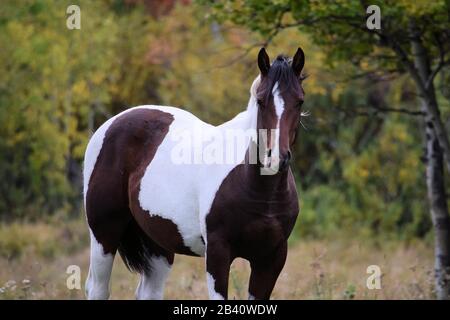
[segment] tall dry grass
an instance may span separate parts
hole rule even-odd
[[[433,299],[433,251],[431,246],[419,241],[407,244],[400,242],[388,242],[341,238],[314,240],[302,240],[301,235],[296,242],[290,245],[288,258],[272,295],[272,299]],[[45,223],[32,224],[28,223],[4,225],[0,227],[0,299],[84,299],[84,281],[87,274],[89,261],[88,236],[84,219],[70,221],[56,220]],[[203,258],[176,256],[174,266],[167,283],[165,297],[171,299],[207,299],[207,294]],[[127,270],[118,256],[112,274],[112,299],[133,299],[138,277]],[[229,283],[230,299],[246,299],[249,273],[249,264],[244,260],[238,259],[233,262]],[[82,290],[69,290],[66,285],[66,270],[69,265],[77,265],[81,268]],[[381,290],[370,290],[366,287],[367,267],[374,264],[380,266],[382,273]]]

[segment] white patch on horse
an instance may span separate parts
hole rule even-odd
[[[215,291],[215,280],[211,274],[207,272],[207,283],[209,295],[209,298],[212,300],[225,300],[223,296],[219,293]]]
[[[142,274],[136,292],[136,299],[141,300],[162,300],[164,295],[165,282],[169,274],[171,267],[167,260],[164,256],[151,256],[150,261],[151,271],[147,274]]]
[[[248,300],[256,300],[256,299],[253,295],[249,293]]]
[[[109,298],[110,292],[110,280],[114,257],[112,253],[105,254],[103,246],[98,242],[90,229],[91,246],[90,251],[90,264],[89,271],[85,286],[86,297],[90,300],[105,300]]]

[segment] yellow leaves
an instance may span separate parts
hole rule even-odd
[[[401,167],[398,174],[399,182],[404,183],[409,181],[411,176],[409,172],[410,169],[402,168]]]
[[[85,151],[86,148],[84,144],[77,144],[73,150],[73,157],[76,158],[83,158]]]
[[[406,131],[406,128],[402,127],[403,128],[396,133],[396,137],[399,142],[403,143],[407,142],[407,141],[410,137]]]
[[[398,5],[399,5],[405,9],[405,15],[409,13],[409,14],[416,15],[423,15],[427,13],[432,12],[435,8],[444,7],[445,7],[445,0],[436,0],[432,1],[426,0],[417,0],[413,1],[409,0],[398,0]]]
[[[420,172],[420,164],[417,155],[412,154],[414,155],[410,155],[403,160],[403,164],[400,168],[398,174],[398,179],[399,183],[406,185],[415,185],[417,181],[417,173]]]
[[[6,31],[9,35],[13,35],[17,45],[23,44],[25,42],[32,36],[34,32],[34,28],[33,25],[29,24],[24,24],[18,21],[14,20],[9,20],[6,26]]]
[[[369,61],[367,60],[362,60],[360,64],[361,69],[365,71],[369,70],[371,69],[371,65]]]
[[[361,155],[348,160],[348,164],[344,169],[344,177],[353,184],[363,187],[369,184],[372,185],[384,186],[384,192],[395,195],[400,187],[415,187],[417,180],[421,175],[421,171],[418,152],[406,125],[406,124],[394,118],[386,121],[382,132],[374,145],[364,150]]]
[[[82,79],[81,79],[73,85],[72,89],[72,93],[75,95],[83,97],[85,97],[89,95],[89,91],[86,82]]]
[[[361,187],[367,184],[368,179],[381,174],[381,171],[377,164],[372,162],[370,156],[363,155],[353,161],[349,161],[349,163],[344,169],[344,176],[348,181]]]
[[[393,125],[389,124],[386,129],[386,134],[383,135],[380,140],[381,151],[386,153],[391,152],[398,152],[398,150],[403,144],[411,142],[411,137],[407,127],[404,123],[400,123]]]
[[[365,168],[363,168],[359,167],[361,168],[357,168],[357,172],[356,172],[358,176],[362,179],[367,179],[369,176],[369,170]]]
[[[113,83],[109,85],[109,89],[110,93],[114,96],[119,94],[120,90],[120,87],[118,83]]]

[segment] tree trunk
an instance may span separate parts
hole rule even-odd
[[[429,203],[435,234],[435,282],[437,298],[442,300],[446,299],[450,299],[450,258],[449,254],[450,248],[450,221],[445,190],[443,154],[441,149],[432,124],[428,119],[426,125],[426,178]]]
[[[439,107],[437,103],[435,88],[432,81],[428,83],[431,73],[431,67],[429,57],[427,51],[422,42],[421,34],[414,21],[411,19],[409,26],[409,31],[411,42],[412,52],[414,60],[414,70],[409,70],[410,74],[416,85],[422,100],[424,103],[424,108],[429,119],[433,124],[436,137],[439,142],[444,158],[447,170],[450,174],[450,142],[447,133],[447,131],[441,118]]]
[[[450,299],[450,219],[447,202],[444,175],[444,148],[442,144],[442,133],[448,142],[445,132],[436,127],[437,119],[442,124],[440,117],[439,110],[435,94],[435,89],[432,83],[426,88],[427,81],[431,73],[429,58],[426,50],[421,42],[419,35],[412,24],[411,27],[411,39],[412,51],[414,58],[414,65],[419,75],[421,83],[426,89],[421,93],[422,109],[426,115],[425,120],[426,154],[426,177],[427,191],[430,208],[431,218],[433,222],[435,237],[435,281],[437,298],[441,300]],[[447,163],[450,159],[446,156]]]

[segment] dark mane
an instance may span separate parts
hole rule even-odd
[[[276,59],[272,63],[266,78],[266,81],[262,81],[258,90],[257,99],[267,104],[271,96],[274,85],[278,82],[280,92],[281,91],[292,90],[296,92],[301,92],[301,88],[300,84],[303,79],[304,81],[304,76],[297,77],[291,67],[292,59],[284,55],[278,55]]]

